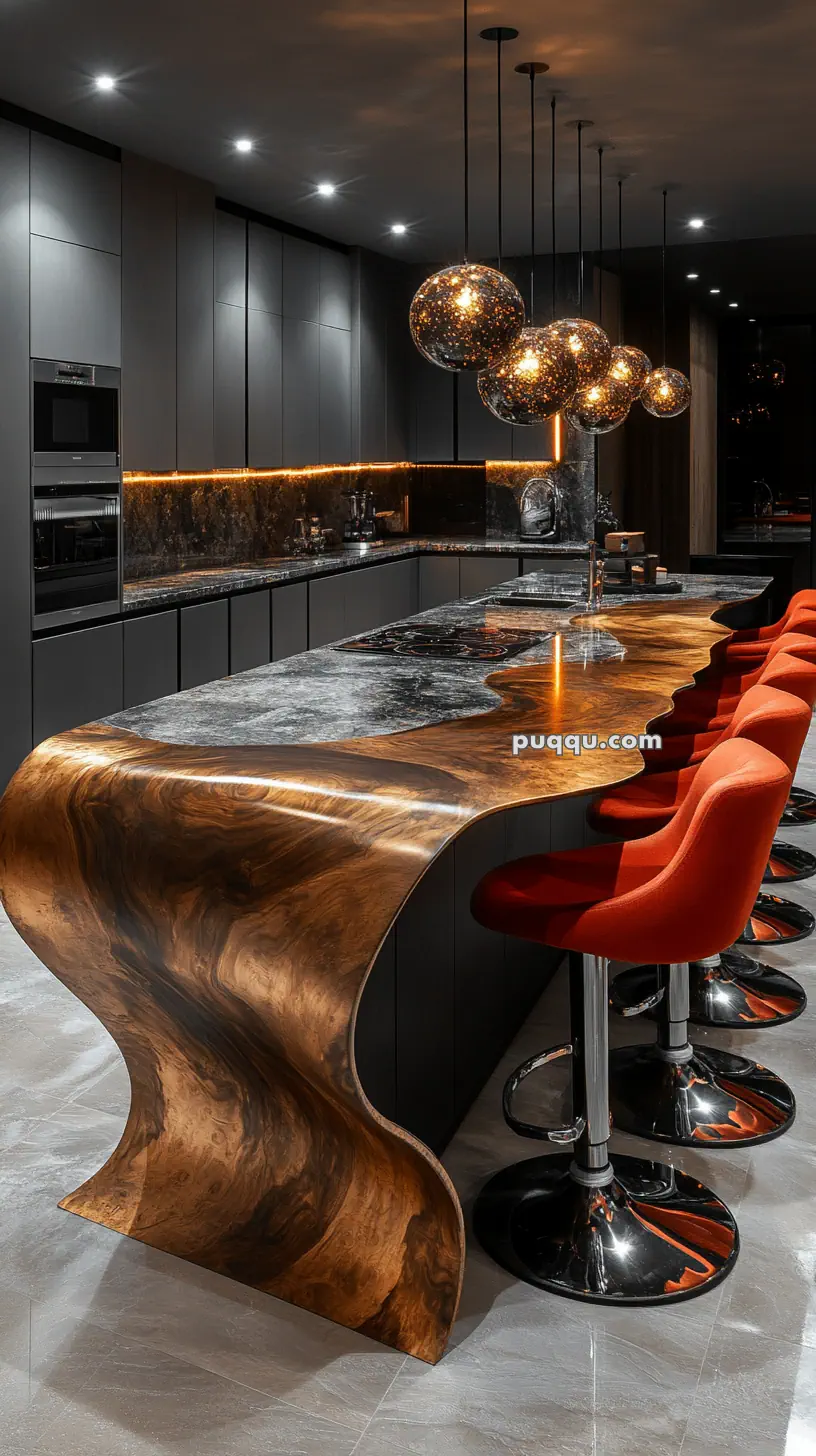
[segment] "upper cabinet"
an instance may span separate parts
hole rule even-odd
[[[215,216],[215,302],[243,308],[246,304],[247,224],[245,220],[218,209]]]
[[[346,254],[326,248],[320,248],[320,280],[319,307],[321,324],[348,331],[351,329],[352,308],[351,303],[351,266],[350,257]]]
[[[316,245],[298,238],[283,236],[283,314],[285,318],[316,323],[320,322],[320,299],[321,249]]]
[[[30,344],[32,357],[67,360],[96,365],[121,366],[121,305],[120,258],[113,254],[40,236],[31,236],[31,297]]]
[[[123,206],[123,328],[122,429],[123,465],[130,470],[164,471],[177,469],[176,427],[177,273],[177,196],[176,175],[171,169],[127,153],[122,162]]]
[[[31,178],[30,229],[32,234],[113,254],[121,253],[121,167],[119,162],[32,131],[31,138]]]
[[[277,232],[262,224],[250,222],[248,226],[248,251],[249,267],[248,300],[250,309],[277,315],[282,314],[282,236]]]

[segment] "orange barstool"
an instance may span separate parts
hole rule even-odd
[[[785,765],[765,748],[737,737],[717,746],[703,764],[686,799],[670,823],[647,838],[516,860],[490,873],[479,884],[471,901],[475,918],[491,929],[570,951],[572,1042],[541,1053],[516,1070],[504,1087],[504,1118],[518,1134],[559,1144],[574,1143],[573,1152],[531,1159],[500,1172],[482,1189],[473,1212],[476,1235],[489,1253],[516,1277],[561,1294],[615,1304],[661,1303],[687,1299],[718,1283],[734,1265],[739,1243],[735,1220],[724,1203],[696,1179],[667,1165],[627,1156],[609,1159],[608,959],[642,961],[668,957],[682,971],[689,959],[708,955],[737,934],[753,902],[791,777]],[[515,1092],[532,1072],[567,1053],[573,1057],[573,1114],[569,1126],[545,1129],[516,1115]],[[682,1077],[692,1051],[671,1034],[662,1050],[666,1066]],[[743,1071],[755,1064],[731,1058],[736,1099]],[[726,851],[735,842],[745,843],[745,853],[738,864]],[[712,1146],[720,1145],[719,1130],[711,1125]]]
[[[697,1024],[733,1028],[768,1026],[795,1019],[807,1006],[806,992],[794,978],[735,949],[722,949],[719,954],[689,967],[690,1019]],[[703,760],[684,768],[657,774],[645,774],[596,799],[589,812],[589,822],[599,831],[630,839],[667,823],[684,800]],[[783,760],[793,775],[811,720],[810,707],[798,694],[765,684],[749,689],[720,740],[739,735],[761,743]],[[634,967],[614,978],[611,1004],[626,1017],[644,1012],[661,1017],[660,977],[656,965]],[[810,911],[774,896],[760,894],[739,942],[744,943],[756,925],[773,924],[775,914],[800,915],[805,934],[814,926]],[[767,677],[792,689],[801,683],[808,693],[816,690],[816,666],[779,654]],[[794,853],[793,848],[773,842],[768,866],[773,864],[775,854]]]

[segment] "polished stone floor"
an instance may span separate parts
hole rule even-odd
[[[798,1119],[785,1138],[741,1152],[676,1153],[674,1161],[713,1185],[738,1215],[743,1248],[733,1276],[711,1293],[673,1308],[616,1310],[570,1302],[515,1283],[471,1245],[461,1315],[447,1356],[433,1369],[326,1322],[59,1211],[56,1201],[98,1166],[119,1138],[128,1102],[127,1078],[115,1047],[91,1015],[48,974],[5,921],[0,922],[0,1453],[71,1456],[400,1456],[680,1456],[813,1456],[816,1438],[816,937],[766,957],[800,977],[813,997],[813,1009],[787,1027],[755,1034],[696,1034],[696,1040],[742,1051],[770,1065],[793,1084],[799,1103]],[[482,1180],[501,1165],[538,1151],[507,1133],[498,1114],[500,1085],[510,1066],[558,1037],[564,1014],[564,983],[558,977],[455,1138],[446,1160],[467,1207]],[[615,1042],[650,1038],[647,1026],[612,1019]],[[816,733],[812,736],[797,782],[816,787]],[[816,879],[788,892],[816,912]],[[787,839],[816,851],[816,828],[786,831]],[[559,1099],[553,1076],[535,1104],[540,1111]],[[617,1136],[615,1146],[654,1154],[654,1146]]]

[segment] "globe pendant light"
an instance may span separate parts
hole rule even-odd
[[[616,378],[611,374],[612,350],[610,345],[607,371],[600,380],[577,392],[564,414],[568,423],[582,432],[597,435],[609,433],[623,423],[628,414],[632,399],[631,391],[627,383]],[[602,314],[603,290],[603,147],[599,147],[599,310]],[[580,265],[583,272],[583,257]]]
[[[601,327],[583,318],[584,292],[582,159],[582,134],[584,127],[593,123],[579,120],[577,124],[578,144],[578,240],[579,272],[578,277],[579,317],[557,320],[546,327],[545,332],[569,348],[577,368],[579,389],[587,388],[600,383],[607,374],[611,359],[611,343]]]
[[[518,289],[501,271],[467,261],[469,245],[469,125],[468,102],[468,3],[463,2],[463,128],[464,150],[464,260],[462,264],[444,269],[427,278],[417,291],[410,306],[409,321],[412,338],[419,352],[431,363],[451,371],[480,371],[500,361],[512,346],[524,323],[524,304]]]
[[[692,394],[690,381],[681,371],[668,367],[665,362],[666,352],[666,279],[667,193],[664,188],[663,195],[662,291],[662,317],[663,365],[650,373],[640,398],[644,408],[655,417],[665,419],[677,417],[689,407]]]
[[[531,61],[515,67],[518,73],[528,75],[530,80],[530,252],[531,261],[529,325],[522,330],[507,356],[493,368],[479,374],[477,384],[482,403],[499,419],[513,425],[532,426],[545,422],[563,409],[577,387],[577,370],[571,353],[567,347],[559,344],[542,329],[534,326],[535,296],[535,78],[549,69],[546,63]]]

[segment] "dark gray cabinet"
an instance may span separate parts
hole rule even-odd
[[[234,674],[269,663],[271,654],[271,627],[270,594],[268,589],[233,596],[230,601],[230,672]]]
[[[179,175],[177,195],[177,350],[176,373],[177,423],[177,469],[184,471],[212,470],[214,463],[214,191],[208,183]]]
[[[120,256],[34,234],[31,238],[31,352],[33,357],[52,358],[119,367],[122,359],[121,332],[121,269]]]
[[[319,321],[324,325],[347,331],[351,329],[352,316],[351,297],[351,269],[349,255],[331,249],[321,248],[319,260]]]
[[[419,571],[419,592],[418,611],[423,612],[457,599],[460,595],[460,561],[456,555],[421,556],[418,563]]]
[[[460,594],[463,598],[483,592],[498,584],[512,580],[519,575],[519,567],[518,558],[514,556],[500,555],[485,557],[463,555],[460,559]]]
[[[504,816],[497,813],[471,826],[457,839],[453,848],[454,866],[454,916],[455,1058],[458,1104],[462,1111],[471,1103],[483,1084],[486,1070],[495,1064],[506,1045],[508,1008],[499,1001],[496,994],[497,979],[503,978],[505,949],[504,936],[483,927],[473,917],[470,907],[472,893],[483,875],[506,861],[506,833]]]
[[[166,471],[176,469],[176,324],[176,176],[170,169],[126,153],[122,165],[122,444],[124,466],[131,470]]]
[[[309,649],[319,647],[336,641],[347,635],[345,623],[346,617],[345,609],[347,576],[343,574],[309,580]]]
[[[308,650],[308,582],[297,582],[271,589],[272,661],[278,661]]]
[[[32,746],[31,563],[29,327],[29,132],[22,128],[0,120],[0,398],[4,404],[0,436],[0,620],[0,677],[3,687],[2,730],[0,734],[0,791]]]
[[[351,336],[346,330],[320,325],[319,337],[319,463],[341,464],[350,462],[351,455]]]
[[[493,458],[511,458],[518,461],[551,461],[554,456],[553,422],[549,421],[541,425],[526,427],[513,427],[510,432],[512,436],[512,455]]]
[[[245,399],[246,349],[245,331],[246,325],[246,312],[244,308],[217,301],[215,307],[214,352],[214,382],[215,394],[214,411],[215,465],[220,468],[236,468],[246,464],[246,403]]]
[[[248,304],[250,309],[280,315],[282,311],[282,236],[274,230],[262,224],[250,222],[248,226],[248,259],[249,263]]]
[[[177,692],[179,681],[178,646],[178,611],[170,610],[124,622],[123,706],[127,708],[150,702]]]
[[[229,674],[229,601],[224,599],[180,609],[180,685],[182,690],[219,679]]]
[[[282,320],[278,314],[250,308],[247,317],[247,390],[248,464],[255,468],[279,468],[282,463]]]
[[[392,1119],[396,1117],[397,1073],[396,1017],[396,935],[393,929],[386,938],[373,966],[363,992],[356,1019],[354,1049],[357,1072],[367,1097],[383,1116]]]
[[[288,319],[320,323],[320,282],[321,250],[317,245],[294,237],[283,236],[283,263],[282,308],[284,316]]]
[[[292,467],[313,464],[319,459],[319,354],[319,324],[289,317],[283,317],[283,465]]]
[[[462,461],[497,460],[512,460],[513,427],[496,418],[482,402],[478,392],[477,379],[473,374],[463,373],[456,376],[458,391],[458,459]]]
[[[121,168],[118,162],[80,147],[74,146],[34,131],[31,135],[31,203],[30,226],[31,233],[92,249],[118,254],[121,250]]]
[[[121,711],[123,707],[123,633],[121,621],[35,641],[33,645],[33,731],[35,744],[53,735]]]
[[[246,270],[247,236],[247,224],[245,220],[218,209],[215,218],[215,298],[216,302],[243,308],[246,304],[247,274]]]
[[[413,431],[414,451],[413,458],[422,462],[448,462],[454,460],[454,415],[457,380],[455,375],[439,369],[417,354],[413,364],[414,427]]]
[[[441,1148],[450,1136],[456,1121],[454,942],[454,858],[450,849],[433,862],[412,894],[396,924],[396,975],[397,1121],[435,1149]]]

